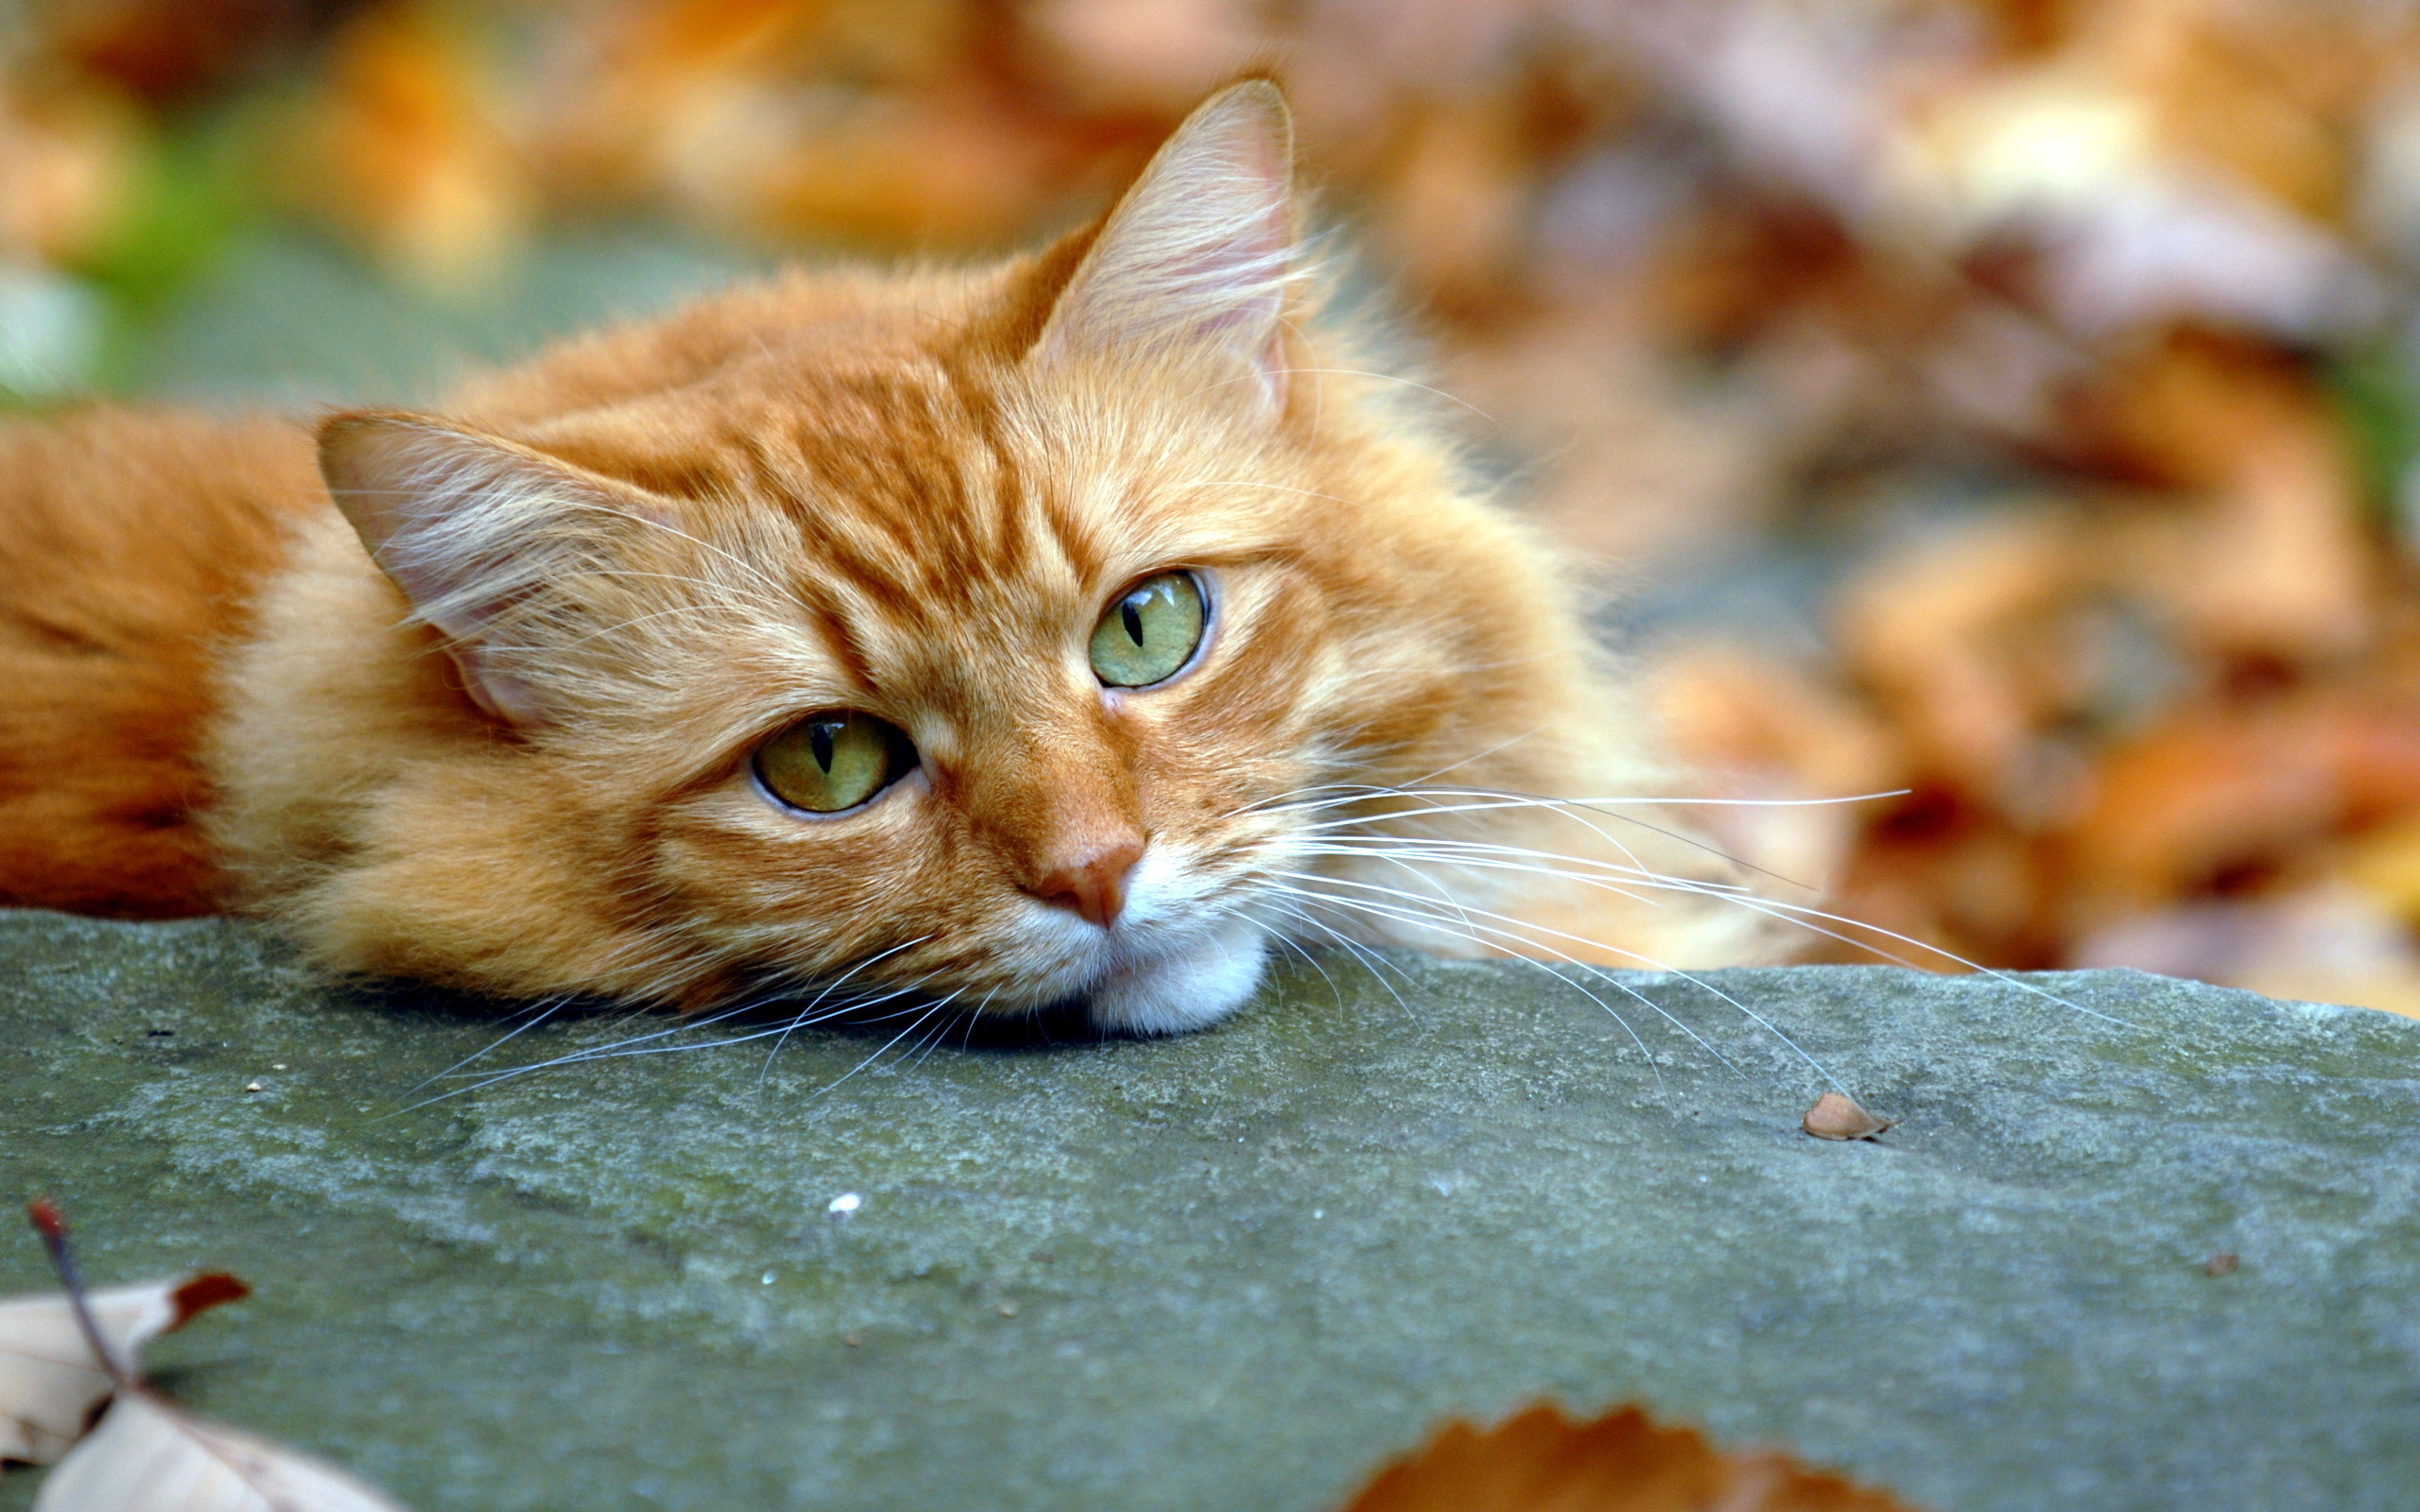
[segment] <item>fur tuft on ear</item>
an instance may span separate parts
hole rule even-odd
[[[581,587],[619,566],[617,549],[642,522],[659,521],[658,512],[630,489],[510,442],[473,435],[429,419],[406,414],[361,412],[333,416],[320,430],[320,469],[335,501],[378,565],[413,604],[414,617],[441,631],[471,697],[499,721],[522,727],[544,723],[551,715],[533,672],[533,657],[588,623]]]
[[[1259,385],[1258,394],[1272,409],[1282,405],[1285,388],[1282,321],[1294,273],[1296,240],[1290,112],[1278,87],[1264,78],[1229,86],[1199,107],[1165,144],[1112,213],[1058,300],[1036,345],[1033,359],[1044,363],[1177,348],[1225,356],[1244,365]]]

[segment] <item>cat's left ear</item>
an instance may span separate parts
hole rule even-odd
[[[1231,361],[1241,368],[1239,382],[1272,412],[1282,408],[1287,387],[1283,319],[1293,277],[1297,234],[1290,112],[1278,87],[1264,78],[1230,86],[1199,107],[1164,145],[1110,215],[1053,306],[1029,360],[1046,364],[1076,358],[1127,358],[1165,350]]]
[[[635,490],[524,446],[408,413],[358,412],[333,416],[320,427],[320,467],[334,500],[377,564],[412,603],[415,618],[440,630],[468,696],[492,716],[510,726],[536,727],[561,716],[566,700],[599,679],[584,677],[568,648],[598,645],[596,630],[627,617],[627,610],[609,601],[625,559],[649,530],[667,528]]]

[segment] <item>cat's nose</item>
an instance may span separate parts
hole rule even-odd
[[[1131,872],[1141,858],[1146,845],[1140,836],[1130,835],[1088,846],[1078,853],[1062,859],[1034,878],[1026,889],[1045,902],[1070,909],[1085,919],[1106,929],[1123,913]]]

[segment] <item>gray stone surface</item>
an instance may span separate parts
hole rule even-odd
[[[1718,979],[1901,1125],[1877,1144],[1822,1144],[1795,1128],[1821,1082],[1776,1041],[1703,989],[1663,977],[1624,978],[1725,1051],[1740,1074],[1629,1004],[1659,1068],[1589,1002],[1523,968],[1400,961],[1389,986],[1340,960],[1285,976],[1231,1026],[1183,1041],[891,1056],[842,1081],[881,1041],[824,1035],[569,1065],[406,1112],[418,1084],[492,1041],[497,1026],[441,1002],[321,991],[236,925],[135,926],[0,915],[0,1195],[52,1192],[69,1207],[96,1280],[223,1264],[260,1291],[156,1348],[162,1382],[203,1409],[354,1466],[426,1512],[451,1508],[1322,1509],[1445,1413],[1492,1415],[1542,1396],[1585,1410],[1634,1398],[1736,1440],[1780,1441],[1942,1508],[2410,1508],[2420,1496],[2420,1023],[2116,973],[2031,979],[2119,1025],[2003,984],[1864,970],[1728,972]],[[663,1027],[595,1020],[536,1028],[480,1062],[504,1067]],[[43,1283],[37,1246],[0,1232],[0,1292]],[[38,1476],[0,1482],[0,1509],[29,1505]]]

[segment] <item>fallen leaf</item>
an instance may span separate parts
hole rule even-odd
[[[1803,1117],[1802,1125],[1806,1132],[1819,1139],[1841,1141],[1873,1139],[1893,1126],[1895,1121],[1881,1118],[1865,1110],[1853,1099],[1839,1091],[1824,1093]]]
[[[1908,1512],[1907,1504],[1887,1494],[1801,1465],[1781,1452],[1725,1453],[1688,1427],[1659,1427],[1638,1407],[1621,1407],[1592,1422],[1576,1425],[1552,1406],[1538,1406],[1484,1432],[1456,1420],[1440,1430],[1425,1447],[1383,1469],[1344,1512]]]
[[[131,1288],[95,1297],[81,1286],[64,1216],[47,1197],[27,1204],[27,1217],[43,1241],[64,1294],[55,1305],[46,1298],[23,1299],[8,1306],[25,1311],[27,1353],[37,1366],[65,1369],[78,1411],[57,1438],[75,1442],[43,1483],[33,1512],[406,1512],[400,1505],[329,1467],[260,1439],[189,1417],[144,1386],[133,1359],[141,1343],[211,1305],[250,1294],[245,1284],[224,1274],[205,1274],[175,1287]],[[95,1399],[84,1391],[95,1375],[111,1402],[98,1427],[76,1441]],[[123,1306],[103,1309],[126,1292],[138,1294]]]
[[[306,120],[293,185],[308,210],[330,217],[395,272],[441,290],[475,287],[506,266],[526,234],[533,197],[525,167],[499,123],[496,103],[487,96],[476,30],[439,7],[404,3],[372,7],[352,20],[335,40],[324,84]]]
[[[0,1459],[43,1464],[59,1458],[80,1437],[93,1412],[112,1391],[111,1379],[80,1332],[71,1302],[62,1295],[41,1295],[0,1301]],[[103,1336],[123,1362],[132,1367],[144,1345],[210,1307],[248,1296],[250,1287],[233,1276],[207,1272],[186,1280],[129,1286],[95,1293],[88,1301]]]
[[[34,1512],[404,1512],[399,1504],[330,1467],[257,1438],[187,1416],[144,1389],[122,1391],[95,1430],[52,1470],[34,1504]]]
[[[2420,1018],[2420,952],[2406,923],[2367,896],[2339,884],[2274,891],[2257,898],[2202,900],[2120,919],[2083,938],[2073,951],[2074,963],[2084,969],[2122,967],[2245,988],[2274,998],[2367,1007]]]

